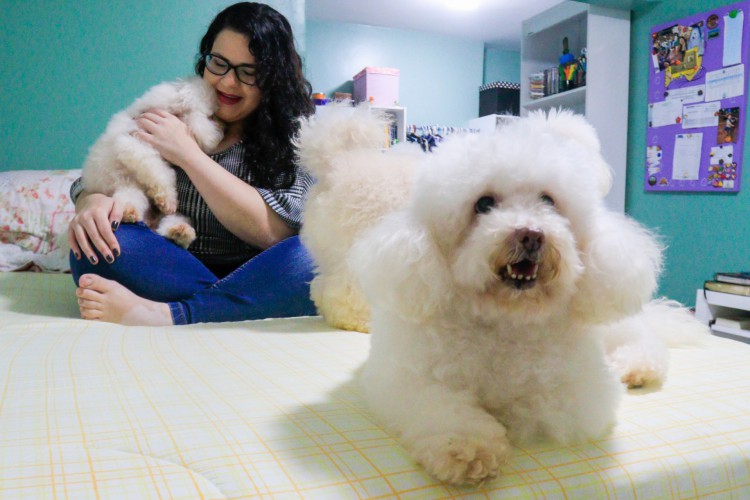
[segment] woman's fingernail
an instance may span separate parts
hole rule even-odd
[[[114,262],[114,257],[111,255],[106,255],[105,258],[106,261],[111,264],[112,263]]]
[[[97,264],[98,260],[95,256],[90,256],[89,259],[90,262],[95,265]]]
[[[119,249],[113,249],[113,254],[115,258],[118,258],[120,256],[120,252]]]
[[[75,255],[76,260],[80,260],[81,257],[79,253],[78,252],[74,252],[74,257]]]
[[[113,221],[111,225],[112,226],[112,230],[115,231],[117,230],[120,224],[120,222],[118,221]]]

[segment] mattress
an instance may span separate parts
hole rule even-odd
[[[389,433],[371,417],[363,403],[356,373],[368,355],[369,336],[332,329],[316,317],[160,328],[130,327],[78,320],[71,276],[34,273],[0,273],[0,498],[544,498],[750,498],[750,345],[714,337],[705,346],[672,350],[670,377],[661,390],[633,390],[624,399],[613,434],[603,439],[565,448],[548,443],[516,448],[498,478],[476,487],[450,487],[434,480],[415,464]]]

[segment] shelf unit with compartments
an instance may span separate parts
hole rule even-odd
[[[616,211],[624,212],[627,150],[630,48],[630,11],[571,1],[566,1],[522,22],[521,59],[521,116],[538,109],[547,110],[560,107],[570,109],[585,116],[597,131],[602,147],[603,156],[614,171],[614,185],[606,199],[607,205]],[[571,55],[577,58],[586,47],[586,85],[581,87],[537,99],[530,98],[529,76],[557,66],[563,49],[563,40],[567,37]]]

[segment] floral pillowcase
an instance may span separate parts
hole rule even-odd
[[[72,183],[80,174],[80,170],[22,170],[18,171],[0,172],[0,270],[12,270],[19,267],[23,268],[23,260],[31,260],[37,263],[37,256],[55,257],[53,263],[48,259],[38,259],[49,264],[48,269],[43,265],[39,265],[43,270],[66,270],[56,268],[63,267],[67,257],[67,227],[75,212],[69,196],[69,190]]]

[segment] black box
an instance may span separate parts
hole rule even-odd
[[[479,104],[479,117],[494,114],[498,114],[520,116],[520,84],[500,81],[484,85],[480,87]]]

